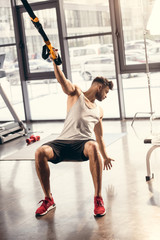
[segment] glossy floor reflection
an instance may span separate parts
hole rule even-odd
[[[15,140],[0,147],[1,154],[0,169],[0,240],[21,240],[25,239],[46,240],[100,240],[104,239],[109,240],[160,240],[160,190],[160,152],[157,148],[152,156],[151,168],[155,175],[155,180],[146,183],[145,179],[146,173],[145,157],[150,146],[143,145],[143,140],[150,132],[147,120],[135,122],[135,130],[131,126],[131,122],[108,121],[104,122],[104,130],[106,133],[115,132],[126,132],[127,134],[122,138],[108,147],[108,153],[112,158],[116,160],[111,171],[103,171],[103,195],[107,214],[101,218],[94,218],[93,213],[93,186],[89,168],[88,162],[80,163],[61,163],[57,165],[50,164],[51,172],[51,185],[52,191],[57,207],[46,215],[40,218],[36,219],[34,215],[35,211],[38,206],[38,202],[44,197],[38,180],[36,174],[33,161],[3,161],[3,155],[13,151],[13,147],[19,149],[20,145],[24,147],[24,139]],[[50,123],[48,124],[38,124],[32,127],[37,130],[51,131],[60,131],[63,123]]]

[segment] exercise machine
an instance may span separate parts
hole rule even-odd
[[[0,85],[0,94],[5,103],[14,119],[14,121],[5,123],[0,125],[0,144],[2,144],[13,139],[26,135],[27,131],[23,123],[19,118],[16,113],[8,98],[5,93],[2,87],[1,82]]]

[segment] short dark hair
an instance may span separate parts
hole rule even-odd
[[[103,84],[104,86],[108,86],[111,91],[113,88],[113,82],[108,80],[107,78],[101,77],[96,77],[92,82],[92,84],[96,82]]]

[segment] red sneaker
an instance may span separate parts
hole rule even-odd
[[[105,215],[106,212],[104,207],[104,203],[102,197],[97,196],[95,197],[94,198],[94,216],[96,217],[100,217],[104,215]]]
[[[39,208],[37,209],[35,215],[36,213],[36,217],[38,216],[42,216],[46,214],[57,205],[54,203],[53,197],[52,199],[51,199],[47,197],[45,197],[45,200],[42,200],[38,203],[43,202]]]

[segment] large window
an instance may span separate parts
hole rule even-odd
[[[156,35],[146,30],[149,18],[156,0],[120,0],[114,1],[104,0],[84,1],[71,0],[55,1],[45,0],[28,0],[40,21],[51,42],[54,47],[58,48],[63,61],[62,68],[67,77],[74,83],[80,86],[83,91],[87,90],[90,86],[93,79],[97,76],[103,76],[113,81],[114,85],[114,90],[110,92],[106,101],[102,102],[105,118],[119,118],[119,104],[121,112],[126,113],[122,117],[133,117],[136,112],[149,112],[149,101],[146,71],[146,53],[147,53],[149,65],[153,106],[153,110],[159,111],[158,98],[159,100],[159,89],[160,49],[159,45],[160,35]],[[64,119],[66,114],[66,96],[55,78],[52,63],[48,60],[44,61],[41,56],[42,48],[44,44],[43,40],[33,25],[20,0],[12,1],[6,0],[2,0],[0,11],[0,29],[1,33],[0,38],[0,82],[3,86],[8,97],[15,108],[20,118],[24,119],[23,100],[25,107],[25,114],[28,112],[29,119],[36,120],[41,119],[45,120],[50,119]],[[3,101],[0,97],[0,120],[11,120]],[[14,22],[16,27],[15,32],[12,17],[11,4],[17,3],[17,7],[13,9]],[[21,86],[24,94],[22,101]],[[122,73],[122,82],[119,77]],[[139,104],[136,102],[141,98]]]
[[[14,31],[13,26],[13,22],[10,2],[9,0],[7,1],[2,1],[2,3],[0,7],[0,39],[0,83],[5,93],[12,105],[19,117],[23,120],[25,119],[24,115],[23,104],[22,94],[21,89],[19,72],[19,68],[17,60],[17,55],[15,39]],[[1,95],[0,98],[0,121],[5,121],[14,120],[2,97]]]

